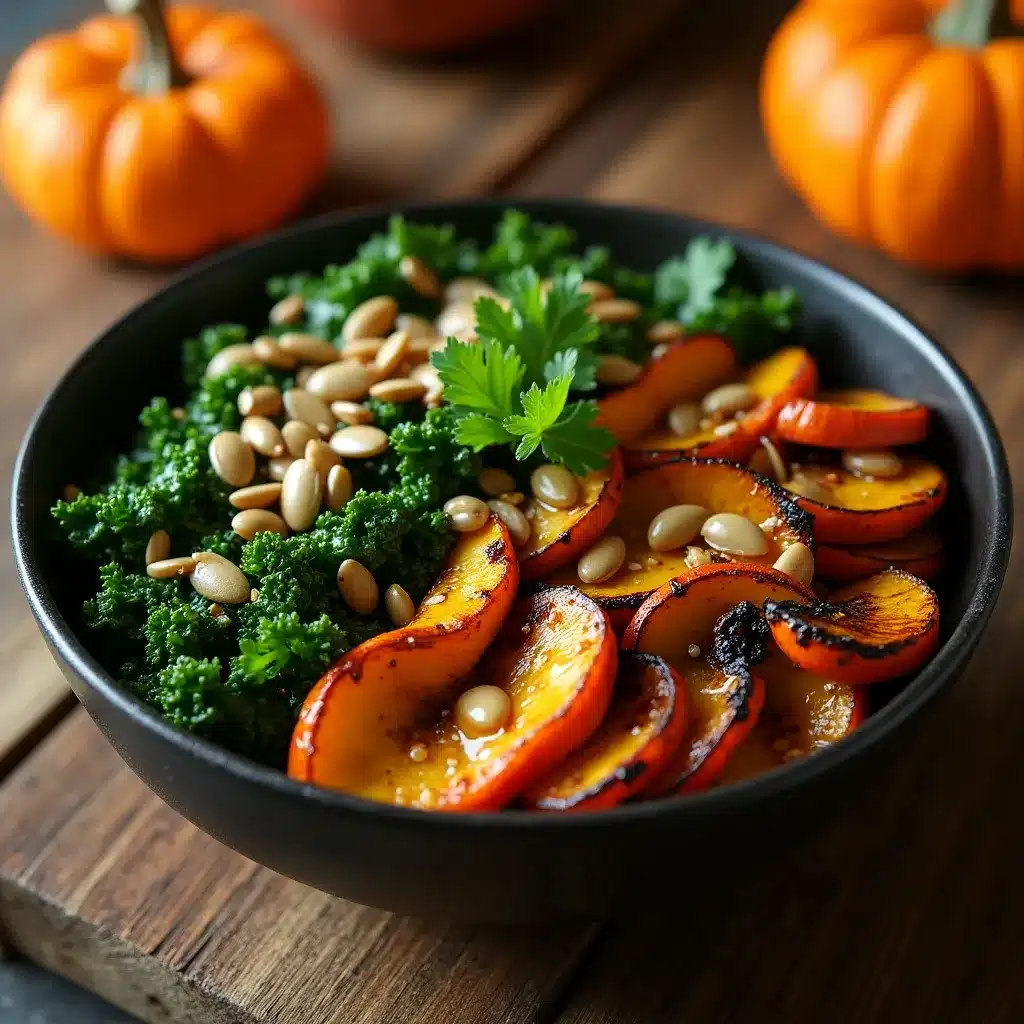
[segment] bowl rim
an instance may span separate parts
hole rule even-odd
[[[1012,532],[1012,482],[1003,445],[984,400],[951,354],[898,306],[824,262],[746,230],[652,206],[603,202],[577,197],[498,197],[360,206],[311,218],[214,254],[174,274],[164,285],[101,332],[65,370],[31,419],[15,460],[11,494],[12,540],[17,571],[34,616],[49,644],[83,684],[143,729],[216,771],[225,771],[240,783],[268,787],[277,795],[311,803],[343,815],[358,815],[416,830],[499,829],[558,831],[700,818],[708,814],[737,813],[756,802],[778,798],[864,754],[922,710],[956,676],[970,657],[996,604],[1008,562]],[[59,404],[70,379],[86,361],[98,358],[145,309],[174,297],[174,291],[220,267],[260,248],[291,244],[305,236],[400,214],[413,219],[445,219],[462,210],[493,211],[496,220],[507,207],[573,224],[574,217],[596,210],[641,223],[673,220],[690,233],[720,233],[747,251],[772,262],[782,273],[797,268],[818,286],[853,304],[897,335],[933,364],[972,419],[992,483],[994,501],[987,519],[977,530],[984,546],[977,585],[958,625],[930,662],[906,686],[850,736],[805,758],[729,787],[595,811],[561,815],[497,812],[434,814],[376,802],[290,779],[285,773],[172,726],[153,709],[120,686],[86,648],[62,614],[40,571],[36,543],[27,510],[40,425]]]

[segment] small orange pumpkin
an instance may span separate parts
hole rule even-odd
[[[108,0],[108,6],[121,14],[90,17],[77,30],[39,39],[17,61],[0,96],[0,172],[11,194],[31,216],[57,234],[102,252],[152,261],[177,261],[272,227],[295,209],[324,172],[328,150],[327,111],[318,91],[292,55],[257,17],[241,12],[222,13],[205,6],[184,4],[170,8],[165,21],[160,0]]]
[[[1024,39],[992,38],[1001,21],[1024,22],[1024,3],[1012,0],[1006,10],[995,0],[863,0],[802,0],[785,20],[769,46],[761,83],[762,117],[770,149],[783,174],[821,220],[840,233],[916,265],[940,269],[1024,268]]]

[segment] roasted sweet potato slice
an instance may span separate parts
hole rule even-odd
[[[921,526],[939,510],[945,500],[948,487],[946,475],[938,466],[924,459],[909,456],[903,458],[903,472],[893,479],[865,479],[848,472],[840,466],[804,464],[793,467],[792,476],[785,486],[797,495],[799,505],[814,516],[814,533],[818,542],[836,544],[875,544],[901,538]],[[827,495],[828,502],[803,496],[808,482],[814,489],[815,498]]]
[[[641,437],[659,423],[672,406],[682,402],[697,400],[715,387],[735,377],[739,363],[732,345],[723,336],[707,334],[694,336],[672,344],[660,358],[650,360],[643,373],[635,383],[611,393],[600,400],[598,423],[611,431],[622,445]]]
[[[897,568],[926,580],[934,579],[941,567],[942,543],[940,532],[932,525],[927,524],[900,539],[876,545],[833,545],[819,544],[816,550],[816,570],[819,575],[831,580],[846,582],[862,579],[887,568]]]
[[[606,533],[624,538],[627,557],[618,574],[598,585],[580,582],[574,564],[549,577],[545,585],[577,585],[609,612],[617,628],[623,628],[647,597],[669,581],[690,571],[685,549],[653,553],[647,542],[647,530],[652,519],[665,508],[679,504],[701,505],[713,513],[734,512],[764,525],[769,544],[767,554],[746,561],[770,567],[787,544],[797,542],[812,545],[810,519],[777,484],[753,472],[726,462],[680,457],[677,461],[649,469],[628,479],[619,511]]]
[[[448,559],[448,566],[427,597],[444,597],[441,602],[424,601],[408,626],[377,636],[353,649],[331,666],[308,694],[293,733],[289,755],[288,774],[294,778],[332,788],[364,793],[370,779],[366,774],[393,745],[389,734],[406,726],[419,712],[423,703],[444,694],[477,663],[501,627],[514,602],[519,580],[518,563],[507,530],[495,516],[481,530],[461,535]]]
[[[866,389],[849,389],[822,393],[818,398],[796,397],[784,405],[778,415],[776,431],[784,439],[807,445],[836,448],[880,448],[917,443],[924,440],[927,434],[929,418],[929,408],[917,402]]]
[[[939,644],[939,602],[933,590],[922,580],[900,570],[886,570],[832,594],[827,602],[820,602],[812,607],[776,598],[765,602],[764,612],[776,643],[795,665],[835,681],[856,684],[879,682],[911,673],[930,658]]]
[[[728,421],[736,427],[723,437],[723,424],[712,423],[688,436],[678,436],[662,425],[628,445],[625,455],[627,470],[632,472],[670,460],[675,452],[707,458],[724,458],[745,463],[757,448],[760,435],[772,435],[779,410],[793,397],[814,395],[818,377],[816,363],[804,348],[787,347],[752,367],[743,380],[759,398],[759,403],[740,418]]]
[[[605,809],[636,796],[651,784],[681,744],[686,730],[686,698],[681,677],[666,661],[652,655],[623,650],[619,658],[619,671],[611,704],[602,725],[585,743],[523,794],[523,803],[532,809],[546,811],[576,811]]]
[[[577,561],[583,552],[597,541],[614,517],[621,503],[623,492],[624,474],[621,453],[615,448],[605,469],[589,474],[581,480],[579,504],[571,509],[557,509],[531,497],[523,508],[531,525],[531,538],[518,552],[521,576],[527,580],[543,578],[564,566]]]

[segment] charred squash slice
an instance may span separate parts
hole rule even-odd
[[[946,474],[933,463],[917,457],[904,457],[902,474],[892,479],[864,479],[838,466],[804,464],[794,468],[792,476],[785,486],[796,495],[799,505],[814,516],[814,536],[820,542],[834,544],[876,544],[901,538],[924,524],[944,503],[948,487]]]
[[[819,574],[827,579],[846,582],[862,579],[887,568],[897,568],[926,580],[932,580],[940,572],[942,556],[942,542],[940,532],[930,523],[900,539],[886,543],[873,545],[818,545],[816,552],[816,567]]]
[[[447,568],[407,626],[372,638],[350,651],[329,668],[307,696],[294,729],[289,754],[288,774],[295,779],[349,792],[364,792],[372,780],[367,774],[393,746],[391,734],[407,727],[419,713],[423,703],[444,694],[472,669],[497,634],[513,604],[519,580],[518,563],[506,527],[494,516],[481,530],[461,535],[450,555]],[[444,596],[442,601],[432,603],[428,598]]]
[[[540,579],[571,563],[575,563],[584,551],[598,540],[614,517],[620,506],[623,493],[624,474],[621,453],[615,448],[605,469],[589,474],[580,481],[580,499],[578,505],[570,509],[556,509],[534,498],[529,499],[523,510],[531,525],[531,537],[518,552],[521,576],[526,580]]]
[[[880,448],[917,443],[924,440],[927,434],[929,419],[929,408],[917,402],[866,389],[849,389],[822,393],[818,398],[796,397],[780,410],[777,423],[777,433],[786,440],[807,445],[835,448]]]
[[[939,602],[934,592],[923,580],[899,570],[886,570],[832,594],[828,601],[811,606],[775,599],[765,602],[764,612],[777,645],[795,665],[838,682],[864,684],[883,681],[913,672],[931,657],[939,643]]]
[[[634,613],[651,594],[673,579],[691,571],[685,549],[656,553],[648,546],[647,533],[651,520],[667,507],[680,504],[701,505],[712,513],[734,512],[764,526],[769,548],[765,555],[744,560],[759,565],[772,566],[788,543],[800,542],[812,546],[810,519],[781,487],[753,472],[727,462],[680,457],[674,462],[649,469],[630,478],[618,513],[606,533],[622,537],[626,546],[625,563],[616,575],[600,584],[581,583],[574,564],[550,576],[543,585],[577,585],[608,612],[617,628],[624,628]]]
[[[643,436],[662,420],[670,408],[678,403],[697,400],[715,387],[735,377],[739,363],[732,345],[723,336],[708,334],[684,339],[671,345],[660,358],[652,358],[636,382],[611,393],[600,400],[597,423],[611,431],[621,444],[629,443]]]
[[[686,698],[681,677],[666,661],[652,655],[625,651],[620,653],[618,677],[610,708],[599,729],[579,748],[536,783],[523,796],[523,803],[530,808],[543,811],[577,811],[606,809],[637,795],[649,786],[682,743],[686,728]]]
[[[727,421],[736,428],[723,436],[723,424],[712,424],[689,435],[679,436],[661,425],[629,445],[626,452],[626,469],[632,472],[670,460],[675,453],[711,458],[724,458],[745,463],[757,449],[759,437],[773,433],[779,410],[793,397],[814,395],[818,377],[816,363],[807,351],[798,347],[789,347],[781,350],[750,369],[743,380],[759,398],[759,403],[740,419]]]

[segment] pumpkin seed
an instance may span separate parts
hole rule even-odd
[[[801,472],[795,470],[785,485],[786,489],[798,496],[819,504],[830,505],[832,498],[831,493],[816,480],[805,475]]]
[[[150,536],[145,551],[145,563],[148,565],[155,562],[161,562],[169,558],[171,546],[171,539],[169,533],[163,529],[159,529]]]
[[[373,368],[379,378],[390,377],[404,359],[410,340],[409,335],[402,331],[395,331],[387,339],[378,352],[373,363]]]
[[[473,739],[491,735],[504,728],[511,716],[512,710],[511,699],[506,691],[498,686],[484,684],[473,687],[462,694],[455,703],[455,718],[457,726],[466,737]]]
[[[427,337],[411,337],[406,355],[407,362],[415,366],[426,362],[434,350],[434,347],[438,340],[438,335]]]
[[[412,379],[416,380],[424,384],[429,391],[441,387],[440,377],[436,368],[429,363],[424,363],[411,368],[409,375]]]
[[[294,355],[299,361],[321,365],[329,364],[337,360],[339,356],[338,349],[331,343],[315,335],[303,333],[284,333],[278,339],[278,343],[281,349],[290,354]]]
[[[195,565],[190,575],[190,580],[195,591],[207,599],[221,604],[233,605],[247,603],[250,598],[251,588],[245,575],[239,567],[226,558],[213,552],[199,552],[192,555]]]
[[[250,344],[241,343],[227,346],[216,353],[209,362],[206,368],[205,377],[209,379],[215,378],[223,375],[236,367],[251,365],[257,365],[260,361],[259,357]]]
[[[348,359],[320,367],[312,374],[306,384],[306,389],[327,402],[342,400],[359,401],[365,398],[372,380],[372,374],[363,363],[353,359]]]
[[[653,551],[660,552],[671,551],[689,544],[699,535],[701,528],[710,515],[709,510],[701,506],[692,504],[682,504],[668,507],[656,515],[652,520],[648,529],[648,544]]]
[[[459,277],[451,280],[444,287],[443,296],[444,302],[447,306],[457,302],[467,302],[471,304],[479,297],[494,297],[498,295],[497,291],[487,282],[479,278],[469,277]]]
[[[870,451],[855,451],[851,450],[843,452],[842,463],[845,469],[858,476],[868,478],[891,479],[899,476],[903,470],[902,460],[893,452],[884,450]]]
[[[278,482],[283,482],[288,469],[295,460],[295,456],[288,455],[271,459],[268,464],[268,475],[271,481]]]
[[[381,295],[367,300],[357,306],[348,316],[342,329],[342,339],[346,342],[365,337],[383,337],[390,331],[398,313],[398,305],[394,297]]]
[[[730,554],[747,557],[763,556],[768,550],[768,539],[756,524],[743,516],[733,513],[718,513],[709,517],[704,523],[700,532],[707,543],[714,549]]]
[[[478,340],[475,311],[471,301],[459,301],[447,304],[442,310],[436,321],[436,329],[439,336],[445,338],[452,336],[463,342],[470,343]]]
[[[292,324],[302,318],[305,309],[304,299],[299,294],[290,294],[274,304],[269,313],[269,323],[276,325]]]
[[[627,385],[636,381],[643,372],[643,366],[625,357],[614,354],[599,356],[596,376],[599,383],[615,386]]]
[[[385,606],[390,619],[395,626],[400,628],[408,624],[415,615],[415,605],[408,593],[399,584],[391,584],[385,592]]]
[[[350,471],[345,466],[338,464],[330,468],[327,475],[324,498],[325,504],[330,511],[337,512],[347,503],[352,496],[354,488],[353,479]]]
[[[514,505],[497,499],[491,499],[487,504],[496,516],[505,524],[515,548],[521,547],[529,541],[531,534],[531,524],[522,511]]]
[[[459,495],[448,500],[444,506],[444,512],[448,515],[452,528],[458,532],[474,532],[483,527],[490,517],[491,511],[487,504],[480,499],[470,495]]]
[[[286,392],[283,397],[284,407],[290,419],[297,420],[308,424],[325,436],[330,434],[334,429],[336,422],[323,398],[297,386]]]
[[[511,504],[517,507],[525,503],[525,496],[522,492],[516,491],[510,491],[499,494],[498,498],[506,503]]]
[[[492,496],[498,496],[514,490],[516,486],[515,478],[504,469],[488,467],[481,470],[477,477],[478,485],[483,492]]]
[[[339,567],[337,574],[337,585],[342,597],[352,610],[359,614],[370,615],[376,610],[379,600],[379,591],[378,586],[371,572],[359,562],[353,559],[345,559]]]
[[[775,569],[788,575],[804,584],[810,584],[814,574],[814,557],[809,547],[802,543],[797,542],[787,547],[773,565]]]
[[[444,390],[442,386],[430,388],[423,397],[423,404],[429,409],[433,409],[441,407],[444,403]]]
[[[417,400],[423,397],[428,390],[426,385],[420,381],[407,377],[396,377],[378,382],[370,387],[370,395],[378,400],[396,403],[402,403]]]
[[[707,415],[719,414],[725,417],[751,408],[759,400],[756,394],[748,385],[741,383],[724,384],[705,395],[701,405],[703,412]]]
[[[588,313],[601,323],[617,324],[630,323],[638,319],[642,314],[643,310],[639,303],[629,299],[621,298],[611,298],[592,301],[588,307]]]
[[[240,414],[244,417],[252,415],[270,417],[278,415],[282,409],[282,398],[280,389],[273,385],[261,385],[244,388],[238,397],[237,406]]]
[[[281,485],[278,481],[253,485],[236,490],[231,493],[228,500],[233,507],[243,510],[250,509],[262,509],[271,507],[279,501],[281,492]]]
[[[372,410],[357,402],[345,400],[338,400],[331,403],[331,412],[339,421],[348,425],[372,424],[375,420],[375,416]]]
[[[253,449],[243,439],[240,434],[233,431],[221,431],[211,440],[208,450],[209,458],[215,473],[225,482],[236,488],[247,485],[254,477],[256,465]]]
[[[701,417],[700,409],[694,404],[690,403],[680,403],[671,408],[667,417],[667,424],[672,433],[680,437],[686,437],[694,433],[698,430]]]
[[[618,572],[625,560],[626,550],[625,542],[619,536],[605,536],[595,544],[578,560],[577,571],[580,580],[586,583],[598,583],[606,581]]]
[[[320,509],[323,486],[321,479],[312,463],[304,459],[296,459],[288,468],[283,480],[280,504],[282,517],[288,526],[295,532],[303,532],[311,527]]]
[[[579,291],[590,296],[592,300],[606,300],[615,298],[615,292],[614,288],[603,282],[592,280],[584,280],[579,287]]]
[[[414,314],[398,314],[395,323],[396,329],[405,331],[411,339],[436,336],[436,331],[433,325],[427,318]]]
[[[365,364],[373,361],[376,355],[384,343],[384,338],[360,338],[347,343],[342,350],[342,354],[346,360],[355,360]]]
[[[268,336],[262,336],[255,339],[252,345],[253,350],[262,364],[285,370],[293,369],[297,364],[296,358],[291,354],[284,351],[279,345],[276,339]]]
[[[309,379],[315,371],[316,367],[308,364],[300,367],[297,371],[295,377],[295,383],[298,388],[304,388]]]
[[[309,441],[318,437],[317,431],[307,423],[299,420],[288,420],[281,429],[281,433],[288,452],[294,458],[300,458],[304,456],[306,446]]]
[[[660,343],[653,346],[649,358],[652,360],[656,360],[660,359],[668,352],[671,347],[670,343]]]
[[[278,457],[285,454],[286,447],[281,431],[271,420],[261,415],[255,415],[244,418],[240,428],[240,437],[257,452],[268,457]]]
[[[307,442],[303,458],[312,464],[321,480],[323,486],[326,486],[328,475],[331,469],[341,464],[340,458],[330,447],[327,443],[319,439],[312,439]]]
[[[196,561],[193,556],[180,556],[149,562],[146,567],[147,574],[153,579],[171,579],[188,575],[195,569]]]
[[[332,449],[343,458],[370,458],[380,454],[388,448],[388,435],[382,430],[374,426],[366,425],[347,426],[336,432],[329,441]]]
[[[646,334],[647,340],[653,344],[669,344],[681,340],[685,335],[685,328],[681,322],[673,320],[661,320],[650,326]]]
[[[238,512],[232,519],[231,524],[232,530],[237,534],[247,540],[252,540],[257,533],[264,532],[272,532],[286,537],[288,533],[288,528],[281,516],[270,510],[253,508]]]
[[[735,433],[739,428],[739,423],[735,421],[728,421],[714,426],[712,433],[717,437],[728,437]]]
[[[412,289],[422,296],[429,299],[438,299],[441,294],[441,284],[436,274],[423,260],[418,257],[410,255],[402,258],[399,264],[399,275]]]
[[[544,464],[531,473],[531,488],[535,496],[546,504],[559,509],[568,509],[576,504],[579,494],[579,484],[577,478],[564,466],[553,464]]]

